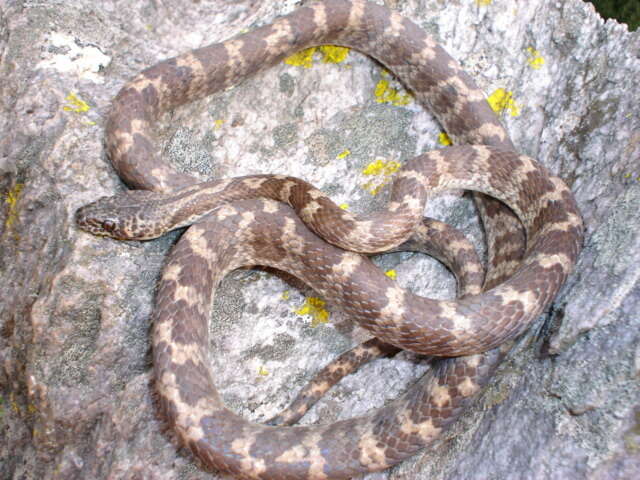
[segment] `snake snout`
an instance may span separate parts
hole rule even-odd
[[[120,230],[118,221],[102,209],[98,205],[101,200],[79,208],[75,213],[75,223],[82,230],[95,235],[106,236],[118,239],[122,239],[123,237]]]
[[[93,221],[92,223],[92,218],[89,214],[88,207],[91,205],[86,205],[76,210],[74,218],[77,226],[83,230],[87,230],[92,227]]]

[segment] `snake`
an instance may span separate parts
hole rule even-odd
[[[429,445],[461,414],[486,383],[515,340],[554,299],[576,263],[583,239],[583,220],[569,186],[536,161],[518,153],[480,89],[458,63],[419,26],[391,9],[362,0],[326,0],[307,4],[269,24],[231,38],[157,63],[130,80],[115,97],[106,124],[106,152],[119,177],[133,190],[99,200],[76,211],[75,221],[85,231],[118,239],[152,239],[171,229],[189,226],[170,253],[158,286],[152,320],[153,369],[159,409],[177,438],[204,466],[245,479],[338,479],[389,468]],[[320,191],[300,179],[281,175],[258,175],[202,182],[162,161],[153,127],[162,113],[226,88],[302,49],[327,43],[353,48],[376,59],[398,77],[420,103],[433,112],[456,145],[422,154],[406,163],[397,174],[387,207],[367,215],[355,215],[338,207]],[[265,265],[292,273],[335,304],[385,344],[419,353],[444,357],[430,373],[395,401],[367,415],[326,425],[285,426],[250,423],[224,406],[208,364],[208,329],[216,287],[228,272],[246,265]],[[410,239],[425,221],[421,216],[428,196],[448,188],[472,190],[485,228],[488,254],[485,282],[454,300],[434,300],[416,296],[381,273],[364,254],[388,251]],[[461,276],[452,252],[450,266]]]

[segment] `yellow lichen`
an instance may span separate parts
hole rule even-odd
[[[215,120],[214,121],[214,129],[220,129],[224,123],[226,121],[223,119],[217,119]]]
[[[268,376],[269,374],[268,370],[263,366],[260,366],[258,370],[258,375],[263,376]]]
[[[295,311],[296,314],[301,315],[307,315],[311,316],[311,327],[314,328],[323,323],[328,323],[330,314],[324,307],[325,306],[325,302],[319,298],[315,297],[307,297],[303,305]]]
[[[395,269],[390,269],[385,272],[385,275],[389,277],[390,278],[395,280],[397,276],[397,273]]]
[[[629,172],[623,175],[624,180],[625,179],[630,179],[632,178],[634,174],[630,172]],[[639,176],[635,179],[638,181],[640,181],[640,176]]]
[[[349,204],[345,203],[343,203],[339,205],[339,209],[340,208],[344,210],[348,210],[349,208]]]
[[[366,175],[377,175],[381,173],[384,165],[383,161],[380,159],[377,160],[367,165],[363,170],[363,174]]]
[[[625,433],[623,437],[626,450],[630,453],[634,454],[640,451],[640,412],[635,412],[635,421],[629,430]]]
[[[294,66],[300,66],[306,68],[311,68],[313,64],[313,55],[317,49],[317,47],[313,47],[300,51],[284,59],[284,63]]]
[[[325,63],[340,63],[346,60],[350,50],[349,48],[332,45],[324,45],[320,47],[320,51],[323,55],[322,62]]]
[[[545,61],[538,50],[536,50],[532,47],[528,47],[527,50],[529,57],[527,60],[530,66],[535,69],[540,69],[544,65]]]
[[[407,93],[400,93],[398,89],[391,87],[389,79],[383,78],[377,82],[374,92],[374,95],[378,103],[390,103],[396,106],[403,106],[409,104],[413,97]]]
[[[10,402],[11,409],[15,412],[14,413],[18,414],[20,413],[20,409],[19,405],[13,396]]]
[[[343,159],[350,155],[351,153],[349,149],[345,149],[344,151],[337,155],[337,159]]]
[[[373,177],[362,186],[367,191],[372,195],[377,195],[385,185],[392,181],[392,175],[401,167],[400,163],[392,160],[386,161],[379,159],[367,165],[362,171],[363,175]]]
[[[370,194],[374,196],[380,193],[380,192],[385,185],[380,183],[376,184],[377,183],[373,181],[369,181],[363,185],[363,188],[369,192]]]
[[[450,138],[446,132],[441,132],[438,137],[438,141],[441,145],[445,146],[449,146],[453,144]]]
[[[6,219],[5,224],[6,229],[10,229],[16,222],[18,218],[18,211],[17,206],[20,194],[25,184],[20,183],[16,183],[12,189],[6,194],[5,201],[8,210]]]
[[[282,293],[281,298],[284,300],[288,300],[290,297],[290,291],[288,290],[286,290]]]
[[[518,116],[520,113],[520,108],[515,101],[513,97],[513,93],[502,88],[498,88],[487,99],[492,109],[499,114],[506,110],[508,110],[511,116]]]
[[[312,47],[298,52],[284,59],[284,63],[295,66],[300,66],[306,68],[311,68],[313,65],[313,57],[316,52],[322,53],[322,63],[340,63],[344,61],[348,55],[350,49],[349,48],[330,45],[324,45],[320,47]]]
[[[491,4],[492,2],[492,0],[476,0],[476,4],[479,6],[487,6]]]
[[[85,113],[91,109],[88,104],[76,95],[73,92],[67,95],[66,99],[69,103],[69,105],[65,105],[63,108],[64,111],[70,111],[76,113]]]
[[[400,163],[392,160],[386,161],[386,162],[380,159],[377,160],[369,164],[364,168],[362,173],[365,175],[391,175],[397,171],[401,167]]]

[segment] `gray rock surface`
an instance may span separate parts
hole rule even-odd
[[[120,0],[28,1],[6,0],[0,4],[0,253],[0,479],[189,479],[220,478],[200,470],[186,452],[176,450],[155,415],[150,388],[149,319],[155,285],[166,253],[178,234],[148,243],[124,243],[91,237],[73,227],[73,212],[81,205],[124,188],[102,153],[103,125],[110,100],[129,77],[156,61],[263,24],[295,7],[296,2],[217,1],[127,2]],[[511,91],[518,111],[507,108],[501,115],[519,149],[544,163],[572,186],[587,223],[587,239],[576,271],[554,304],[526,334],[472,409],[434,447],[389,471],[364,476],[368,479],[640,479],[640,34],[599,18],[591,6],[581,1],[508,0],[449,2],[430,0],[387,1],[422,26],[470,71],[488,95],[500,88]],[[206,178],[261,173],[283,173],[303,177],[355,211],[366,211],[384,202],[384,192],[372,197],[362,186],[372,179],[361,171],[374,160],[399,161],[438,146],[439,124],[415,102],[400,106],[376,102],[375,87],[384,77],[379,65],[352,51],[343,63],[324,63],[316,56],[312,69],[280,64],[233,89],[168,113],[158,127],[167,159]],[[212,328],[212,367],[219,373],[221,393],[232,407],[250,419],[261,420],[275,414],[320,367],[367,335],[333,310],[328,324],[313,326],[310,318],[294,313],[313,292],[263,271],[239,271],[224,281]],[[303,421],[328,422],[362,413],[394,397],[428,368],[424,361],[404,353],[395,359],[377,361],[335,387]],[[454,295],[454,279],[436,262],[418,255],[394,254],[380,258],[381,269],[396,269],[398,281],[422,294],[442,298]],[[469,199],[454,192],[431,202],[426,213],[463,228],[480,248],[483,237]]]

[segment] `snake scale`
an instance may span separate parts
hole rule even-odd
[[[134,190],[84,206],[76,214],[77,225],[92,233],[119,238],[153,239],[168,229],[191,225],[171,252],[159,284],[153,316],[153,359],[159,407],[181,443],[186,446],[207,466],[247,479],[307,479],[348,478],[359,473],[386,469],[422,449],[454,421],[486,382],[514,339],[551,303],[574,265],[582,243],[583,223],[570,189],[537,162],[517,152],[478,88],[458,64],[418,26],[390,9],[361,0],[325,0],[304,6],[270,24],[224,42],[197,49],[148,68],[125,85],[114,100],[105,131],[108,156],[122,180]],[[386,209],[360,218],[340,209],[312,186],[293,177],[262,175],[198,183],[192,176],[178,172],[160,159],[152,127],[163,112],[223,89],[301,49],[327,43],[351,47],[377,59],[398,76],[420,102],[431,110],[457,145],[422,155],[405,164],[398,174]],[[273,266],[298,276],[387,344],[419,353],[453,357],[441,360],[433,372],[395,401],[366,416],[323,425],[289,427],[252,424],[224,407],[208,365],[208,327],[215,288],[227,272],[245,265]],[[388,251],[410,238],[422,224],[422,212],[428,195],[447,188],[472,189],[487,233],[488,269],[482,290],[478,279],[470,280],[458,300],[440,301],[417,297],[379,272],[363,253]],[[465,267],[456,264],[456,253],[439,252],[462,280]],[[451,252],[468,244],[454,241]]]

